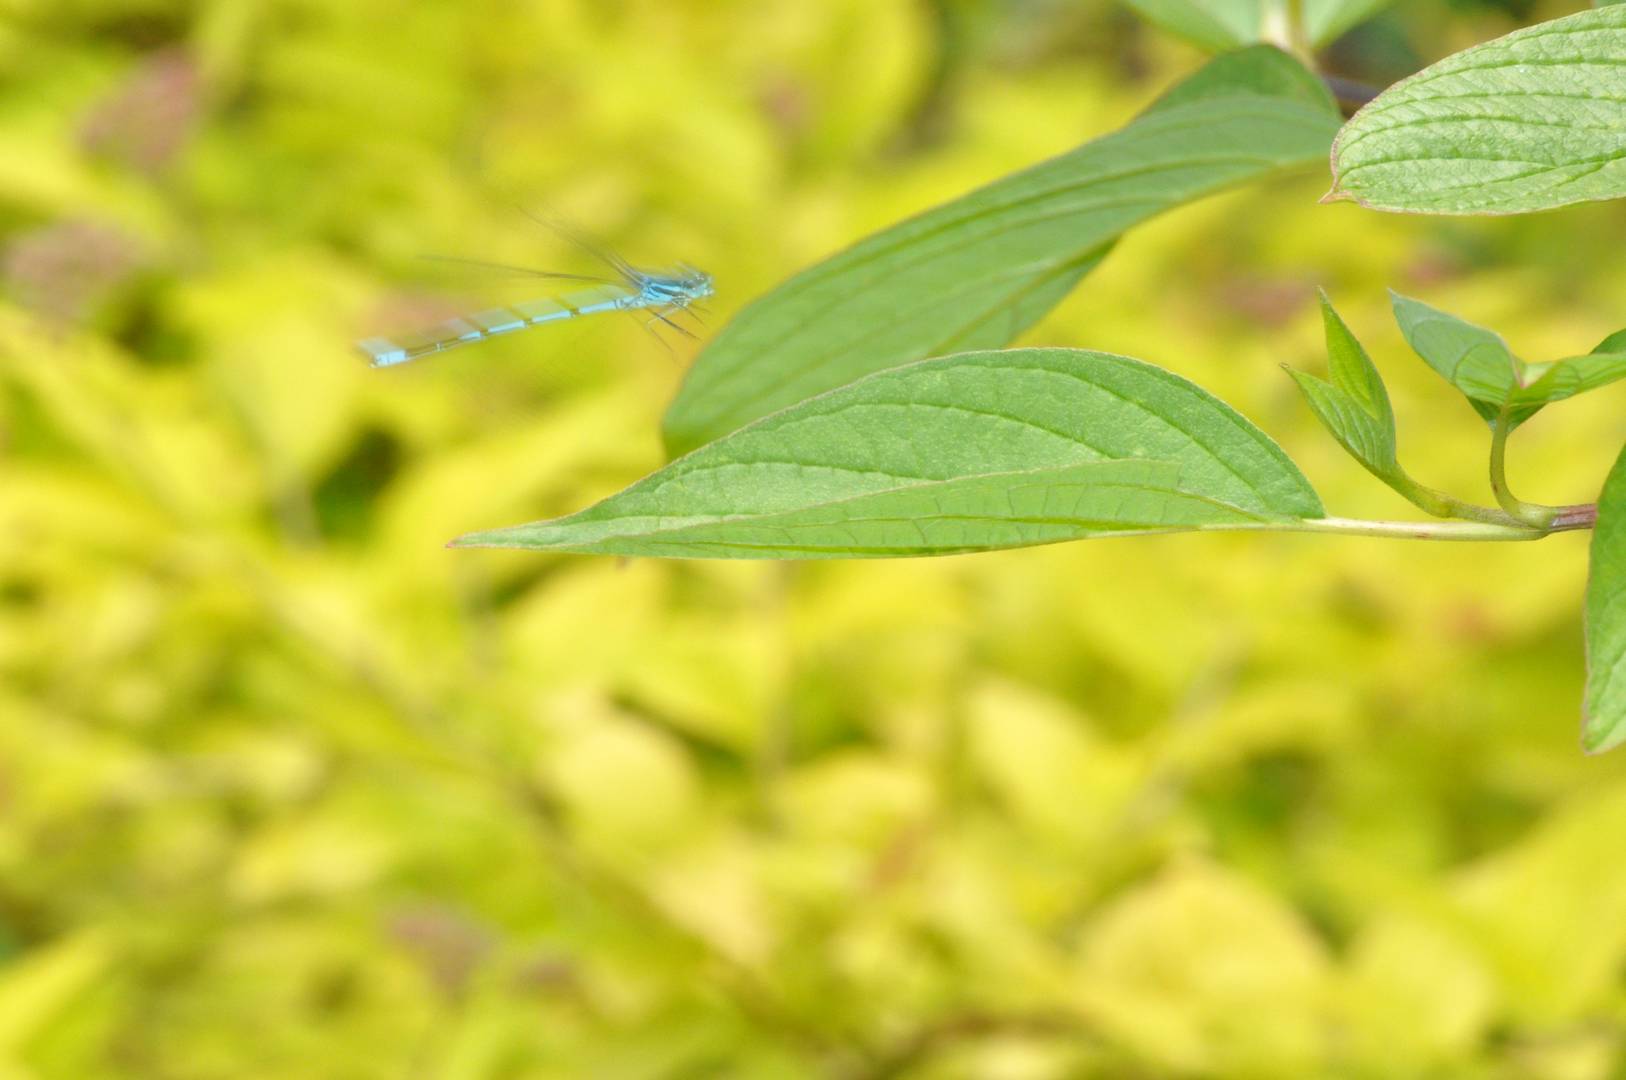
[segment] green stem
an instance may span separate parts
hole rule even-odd
[[[1512,527],[1528,527],[1528,523],[1501,510],[1470,503],[1419,483],[1404,473],[1381,477],[1398,493],[1433,517]]]
[[[1466,521],[1417,522],[1362,520],[1329,517],[1320,519],[1308,519],[1282,527],[1282,531],[1438,541],[1525,542],[1543,539],[1550,530],[1514,524]]]
[[[1375,99],[1381,93],[1380,89],[1357,81],[1331,75],[1321,75],[1322,82],[1344,110],[1351,115]]]
[[[1492,443],[1490,459],[1490,482],[1498,503],[1506,513],[1518,521],[1538,529],[1547,530],[1559,514],[1559,509],[1524,502],[1513,495],[1507,482],[1505,467],[1507,443],[1512,431],[1509,406],[1505,405],[1492,426]]]

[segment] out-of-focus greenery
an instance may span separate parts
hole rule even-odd
[[[658,419],[682,366],[628,319],[536,333],[389,372],[366,370],[348,340],[513,283],[424,273],[422,251],[548,266],[572,261],[511,204],[564,213],[646,263],[684,258],[718,275],[719,317],[862,234],[1120,124],[1199,59],[1098,0],[550,0],[404,4],[378,0],[10,0],[0,8],[0,866],[0,1077],[1365,1076],[1611,1077],[1626,1059],[1626,758],[1577,751],[1585,536],[1483,548],[1281,537],[1168,537],[925,562],[793,566],[668,563],[443,550],[456,532],[577,509],[659,464]],[[1138,231],[1029,341],[1124,351],[1198,379],[1283,440],[1337,513],[1408,512],[1321,433],[1277,363],[1320,364],[1315,285],[1324,283],[1391,382],[1403,461],[1424,481],[1483,499],[1484,425],[1407,351],[1385,314],[1387,285],[1505,331],[1524,356],[1574,355],[1626,322],[1618,205],[1528,219],[1438,222],[1318,205],[1325,174],[1205,202]],[[1517,15],[1455,3],[1407,4],[1333,48],[1332,67],[1379,81],[1573,3],[1525,4]],[[1532,421],[1515,443],[1515,486],[1552,503],[1592,499],[1626,431],[1615,392]]]

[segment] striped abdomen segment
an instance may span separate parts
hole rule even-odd
[[[461,316],[414,333],[393,338],[376,337],[357,342],[357,346],[375,367],[390,366],[539,325],[609,311],[645,306],[641,294],[618,286],[605,286],[572,293],[558,299],[537,300]]]

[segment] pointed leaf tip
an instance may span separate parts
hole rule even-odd
[[[1367,470],[1390,484],[1402,474],[1397,461],[1395,423],[1387,392],[1380,375],[1363,348],[1337,312],[1324,289],[1318,291],[1326,340],[1328,376],[1325,380],[1304,372],[1291,372],[1312,411],[1340,445]]]

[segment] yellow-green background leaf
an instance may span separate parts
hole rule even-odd
[[[1126,124],[1204,60],[1110,0],[1019,4],[953,0],[953,33],[917,0],[559,0],[530,4],[11,2],[0,17],[0,1059],[7,1079],[799,1076],[1097,1077],[1612,1077],[1624,1053],[1615,1025],[1626,953],[1626,756],[1579,753],[1587,536],[1483,547],[1244,534],[1141,537],[947,559],[772,565],[445,550],[445,539],[484,524],[554,518],[588,506],[664,466],[658,426],[693,350],[671,355],[629,318],[517,338],[385,374],[358,367],[351,338],[436,306],[507,299],[527,282],[425,272],[424,252],[574,270],[573,254],[510,208],[514,201],[567,216],[645,264],[686,258],[718,276],[708,331],[794,273],[912,215]],[[1531,219],[1444,222],[1317,205],[1327,177],[1315,169],[1190,205],[1146,224],[1028,333],[1030,343],[1145,357],[1206,388],[1278,439],[1337,512],[1396,518],[1411,511],[1328,439],[1279,366],[1319,371],[1327,355],[1314,287],[1325,285],[1385,376],[1408,462],[1431,484],[1485,500],[1484,425],[1408,347],[1388,312],[1387,286],[1495,329],[1532,361],[1582,354],[1626,323],[1617,203]],[[1510,460],[1515,491],[1557,503],[1594,500],[1623,437],[1618,386],[1531,419]],[[1396,4],[1382,27],[1338,46],[1349,76],[1397,70],[1516,26],[1505,6]]]
[[[1305,31],[1312,43],[1319,45],[1332,41],[1341,34],[1382,11],[1393,4],[1396,0],[1301,0]]]
[[[1265,5],[1270,0],[1123,0],[1134,10],[1160,27],[1203,46],[1221,51],[1259,41],[1262,29]]]

